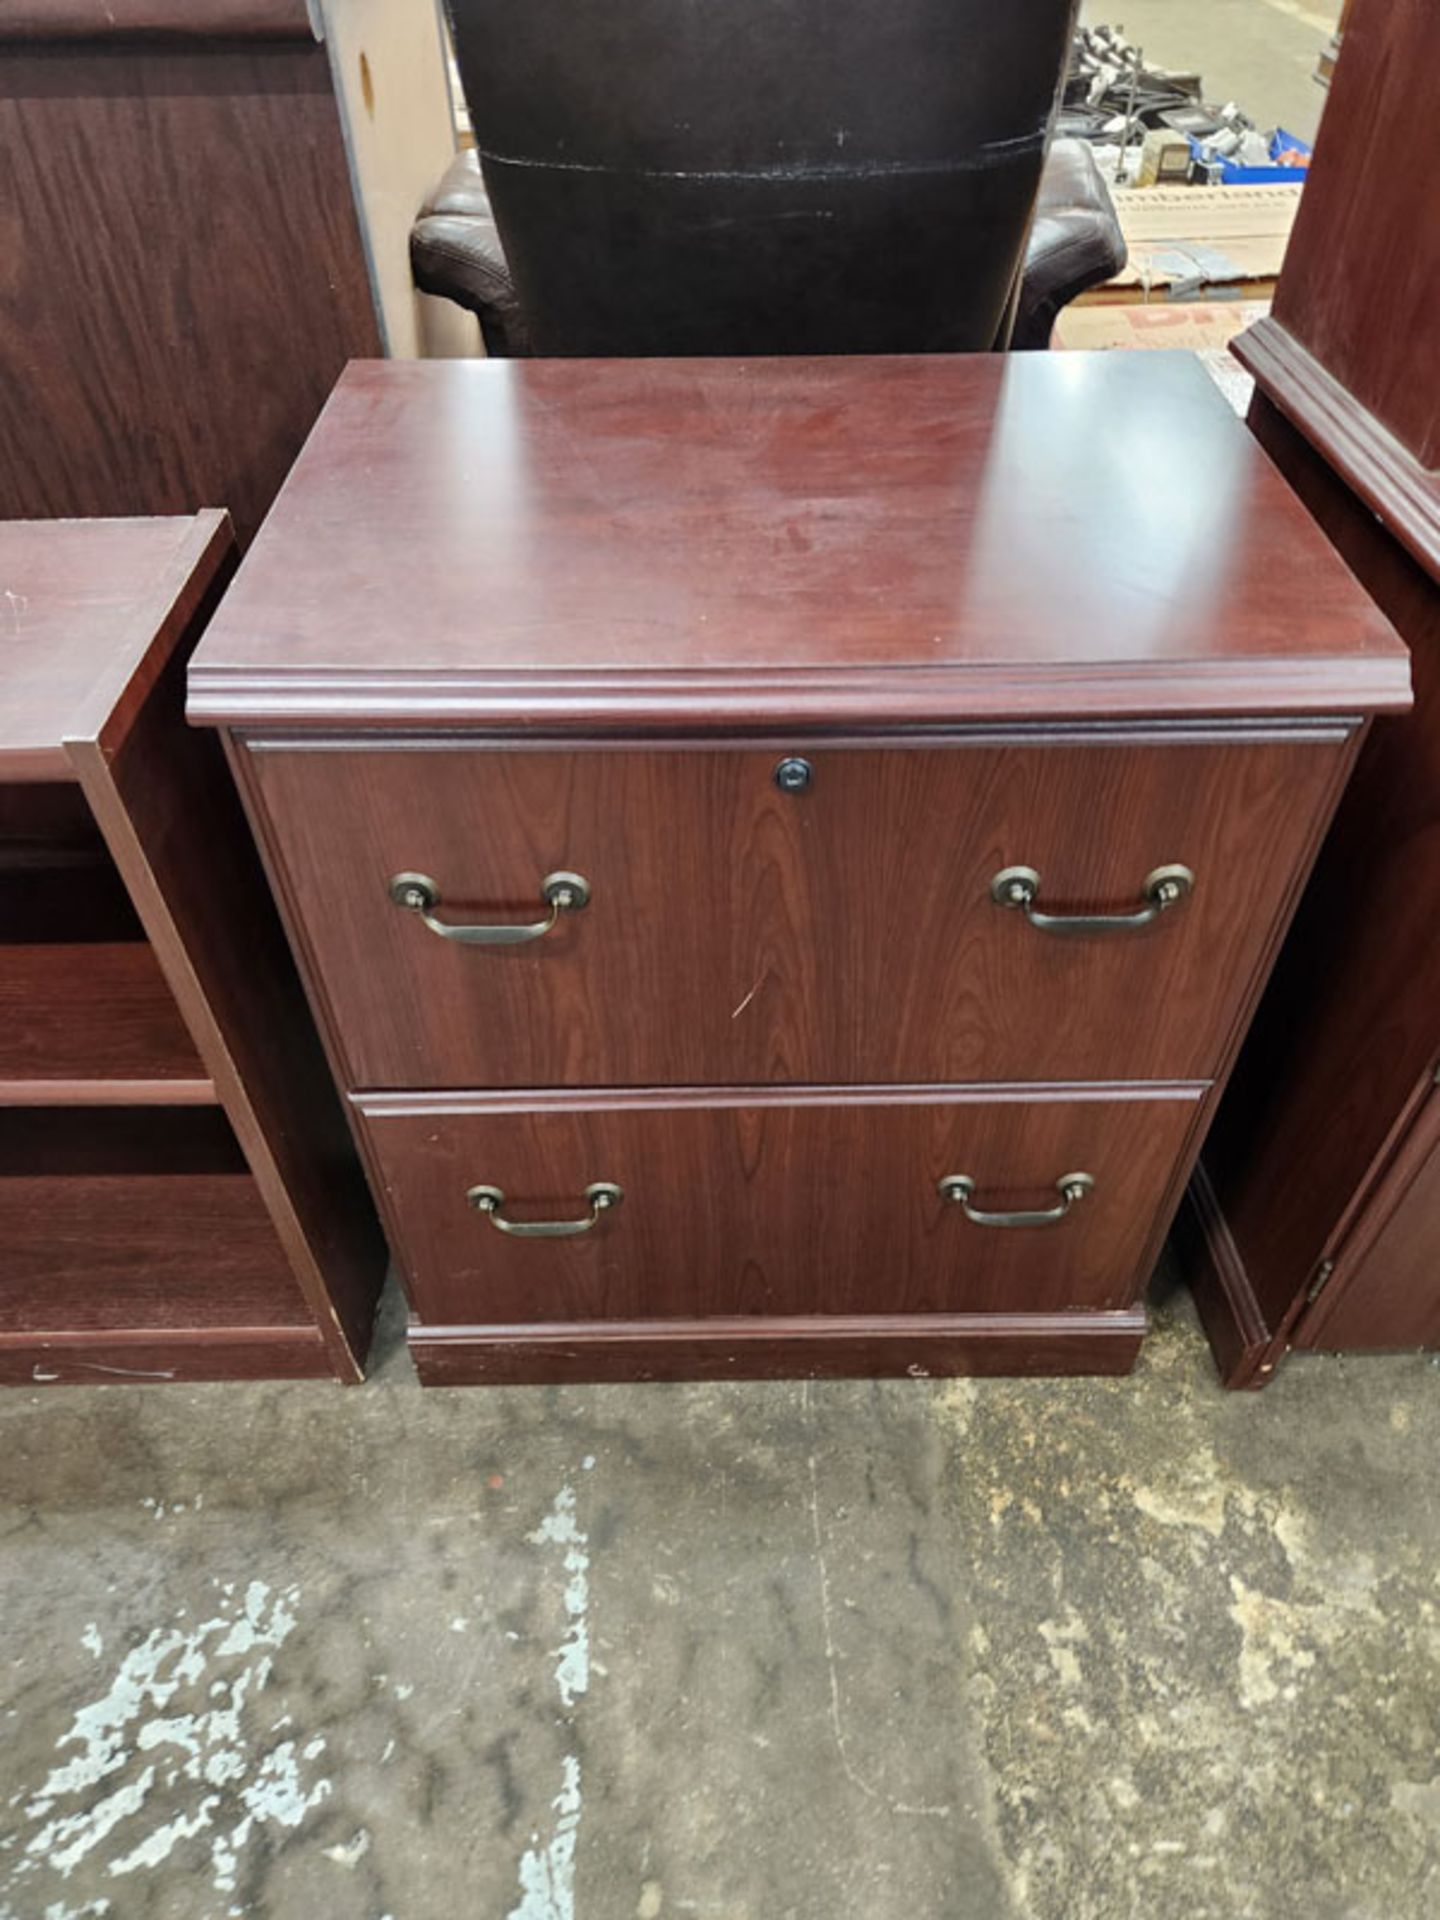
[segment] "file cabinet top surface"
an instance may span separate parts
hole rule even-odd
[[[1409,704],[1406,650],[1191,355],[1145,352],[765,360],[354,362],[343,376],[191,666],[191,716],[232,726],[478,726],[532,731],[953,725],[998,720],[1362,713]]]

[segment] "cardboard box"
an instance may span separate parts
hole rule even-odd
[[[1179,186],[1115,191],[1115,206],[1130,251],[1127,266],[1110,281],[1082,296],[1079,305],[1153,301],[1270,298],[1281,267],[1303,184],[1205,187]]]
[[[1054,348],[1087,350],[1173,348],[1197,351],[1226,349],[1230,341],[1270,310],[1268,300],[1178,303],[1161,301],[1135,305],[1068,306],[1059,316],[1051,343]]]

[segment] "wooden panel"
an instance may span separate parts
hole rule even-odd
[[[1145,1331],[1145,1311],[1139,1308],[1115,1312],[1060,1315],[936,1315],[923,1318],[792,1318],[593,1324],[585,1326],[445,1327],[411,1326],[409,1348],[423,1386],[490,1385],[572,1382],[906,1376],[912,1378],[952,1375],[1123,1375],[1133,1368]]]
[[[153,944],[161,966],[239,1141],[339,1376],[358,1379],[387,1257],[340,1106],[218,741],[184,723],[184,677],[190,650],[228,576],[232,550],[225,525],[201,517],[190,578],[156,631],[148,654],[94,738],[70,741],[70,760]]]
[[[347,358],[378,352],[379,342],[325,49],[311,42],[182,44],[156,40],[15,47],[0,67],[0,188],[6,268],[0,290],[0,517],[174,513],[227,504],[244,539],[254,532]]]
[[[1334,1278],[1297,1331],[1296,1344],[1310,1348],[1386,1350],[1440,1345],[1440,1097],[1433,1093],[1382,1193],[1377,1195],[1353,1238],[1366,1242],[1361,1249],[1346,1246]]]
[[[6,1097],[4,1084],[28,1082],[114,1083],[129,1098],[168,1097],[165,1082],[191,1083],[190,1098],[213,1097],[206,1072],[184,1025],[152,949],[142,941],[114,944],[14,945],[0,940],[0,1100]]]
[[[150,1111],[0,1111],[0,1243],[5,1251],[0,1297],[0,1329],[7,1333],[304,1325],[310,1317],[258,1191],[219,1113]]]
[[[1440,11],[1431,0],[1356,0],[1346,24],[1343,49],[1326,105],[1324,121],[1274,303],[1275,318],[1413,454],[1421,468],[1440,467],[1440,333],[1434,322],[1440,303],[1440,246],[1435,245],[1435,181],[1440,171],[1440,116],[1434,111],[1433,82],[1440,69]]]
[[[811,787],[795,796],[776,789],[777,749],[669,751],[256,751],[249,764],[352,1084],[362,1086],[1150,1078],[1212,1075],[1347,750],[1342,737],[1293,743],[1187,742],[813,748]],[[389,901],[389,876],[414,868],[437,878],[451,919],[532,920],[541,916],[540,879],[554,869],[578,869],[593,886],[592,903],[532,945],[503,949],[458,946]],[[993,875],[1018,861],[1041,871],[1043,906],[1133,912],[1149,871],[1178,860],[1198,875],[1193,897],[1143,931],[1083,938],[1048,935],[990,899]]]
[[[1191,356],[1152,353],[693,361],[391,363],[350,368],[287,485],[284,513],[268,526],[196,657],[191,710],[209,721],[516,725],[582,728],[936,724],[1000,717],[1357,711],[1406,701],[1404,652]]]
[[[617,1095],[558,1094],[552,1101],[462,1102],[415,1094],[365,1104],[365,1127],[414,1307],[424,1322],[473,1325],[726,1316],[966,1314],[1132,1306],[1148,1279],[1147,1249],[1198,1112],[1198,1088],[1145,1097],[1066,1090],[1024,1099],[1011,1090],[910,1088],[847,1094],[836,1089]],[[507,1214],[522,1220],[583,1216],[587,1183],[614,1180],[626,1197],[592,1232],[572,1239],[510,1239],[466,1203],[468,1188],[485,1182],[507,1193]],[[1060,1223],[1012,1229],[978,1226],[935,1191],[940,1176],[966,1172],[977,1182],[977,1206],[1038,1209],[1054,1203],[1058,1177],[1078,1170],[1095,1176],[1095,1192]]]
[[[1205,1148],[1205,1160],[1215,1192],[1269,1329],[1278,1336],[1296,1313],[1317,1264],[1338,1242],[1346,1220],[1383,1164],[1396,1121],[1440,1054],[1440,950],[1433,933],[1440,883],[1440,590],[1273,408],[1261,401],[1251,418],[1255,430],[1350,565],[1413,648],[1416,706],[1413,717],[1378,720],[1367,742]]]

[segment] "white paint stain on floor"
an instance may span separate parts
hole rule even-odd
[[[38,1787],[11,1797],[20,1823],[13,1852],[2,1871],[7,1894],[26,1897],[18,1911],[55,1920],[85,1920],[110,1911],[104,1900],[72,1908],[60,1900],[42,1909],[31,1896],[49,1875],[67,1879],[85,1862],[116,1878],[160,1868],[179,1845],[205,1834],[212,1883],[218,1893],[234,1890],[243,1852],[264,1828],[295,1828],[330,1793],[330,1781],[314,1776],[313,1764],[324,1750],[324,1740],[266,1742],[255,1703],[270,1679],[274,1655],[295,1629],[298,1588],[277,1594],[257,1579],[239,1596],[229,1587],[215,1617],[189,1625],[181,1608],[174,1624],[156,1628],[120,1660],[101,1696],[78,1709],[57,1743],[57,1763]],[[93,1625],[81,1637],[86,1650],[99,1660],[104,1644]]]
[[[43,1911],[43,1920],[101,1920],[112,1911],[111,1904],[107,1899],[99,1898],[79,1906],[73,1906],[63,1901],[49,1903]],[[12,1906],[0,1907],[0,1920],[21,1920],[20,1914]]]
[[[565,1583],[561,1597],[569,1627],[560,1645],[554,1649],[556,1686],[566,1714],[572,1719],[577,1700],[588,1690],[590,1676],[589,1565],[588,1535],[578,1524],[575,1488],[568,1483],[560,1488],[548,1514],[527,1538],[537,1546],[555,1548]],[[562,1757],[562,1784],[552,1803],[556,1816],[548,1839],[535,1833],[519,1864],[520,1900],[506,1920],[575,1920],[575,1856],[583,1807],[580,1760],[573,1749]],[[593,1455],[582,1462],[587,1471],[595,1465]]]
[[[526,1536],[532,1544],[563,1547],[563,1564],[567,1579],[562,1601],[570,1623],[564,1642],[553,1651],[557,1662],[555,1677],[564,1707],[571,1710],[577,1697],[587,1691],[589,1680],[588,1578],[589,1563],[588,1540],[576,1521],[576,1497],[572,1485],[562,1486],[549,1513],[537,1529]]]
[[[507,1920],[574,1920],[574,1860],[582,1809],[579,1757],[569,1754],[564,1757],[562,1787],[553,1802],[557,1817],[551,1838],[541,1847],[538,1834],[522,1858],[519,1873],[523,1899],[511,1912]]]

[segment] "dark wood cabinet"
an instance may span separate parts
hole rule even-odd
[[[234,563],[233,537],[223,514],[188,519],[0,524],[4,678],[0,725],[0,1380],[29,1383],[315,1375],[358,1379],[384,1264],[384,1246],[264,880],[216,743],[184,726],[183,687],[187,657]]]
[[[413,1354],[426,1381],[931,1371],[1124,1371],[1144,1336],[1143,1290],[1217,1094],[1371,712],[1406,704],[1406,655],[1193,361],[1150,356],[352,367],[191,665],[191,716],[222,727],[411,1293]],[[1207,487],[1156,493],[1189,455]]]
[[[1206,1148],[1189,1215],[1189,1267],[1222,1375],[1234,1387],[1263,1386],[1288,1348],[1402,1348],[1440,1339],[1440,1211],[1432,1151],[1440,1121],[1440,948],[1434,933],[1440,902],[1440,343],[1440,234],[1433,208],[1440,128],[1430,95],[1440,56],[1440,14],[1423,0],[1354,0],[1315,158],[1271,315],[1239,340],[1236,351],[1258,380],[1250,427],[1340,555],[1413,652],[1414,712],[1377,722],[1362,754]]]
[[[408,263],[408,225],[455,149],[436,0],[8,0],[0,9],[0,184],[5,264],[0,286],[0,517],[164,515],[227,507],[243,542],[251,538],[347,359],[362,354],[476,350],[474,322],[460,332],[444,305],[413,292]]]

